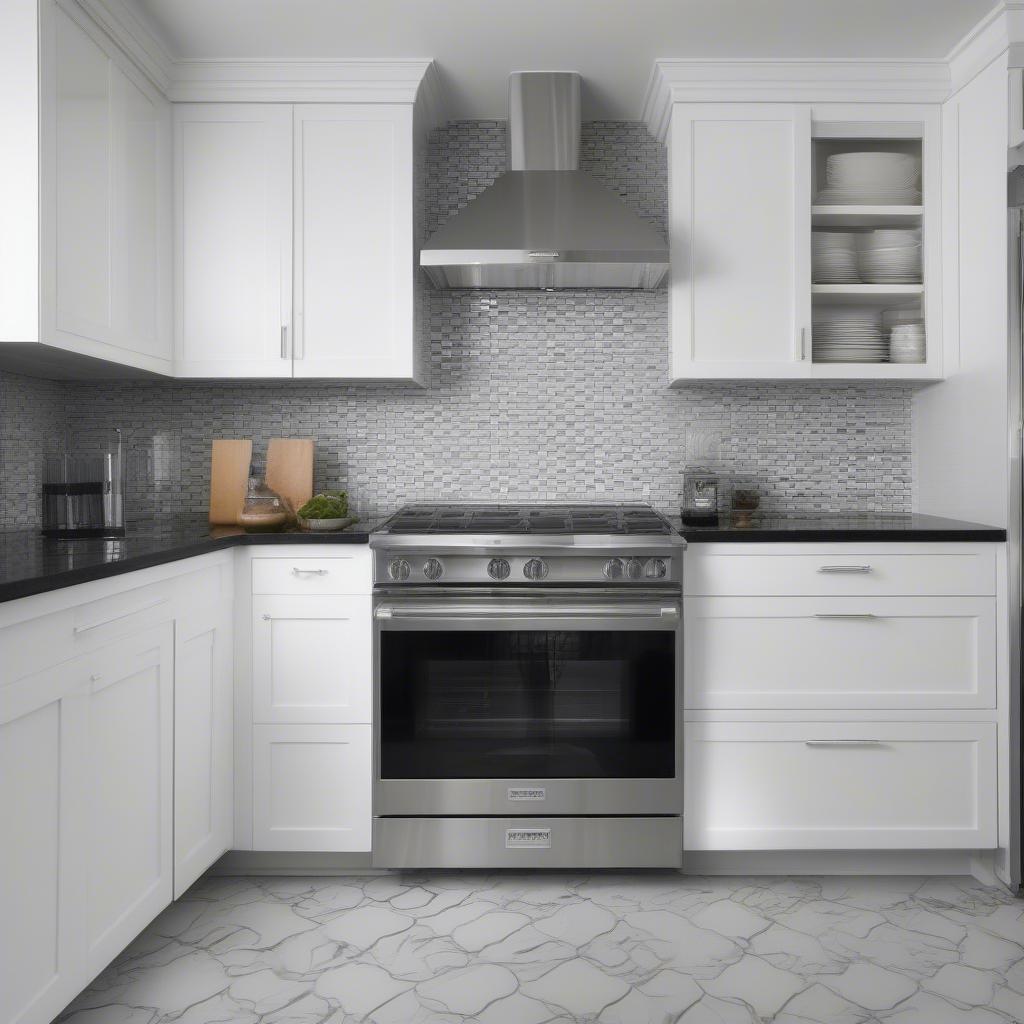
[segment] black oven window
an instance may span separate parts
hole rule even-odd
[[[386,779],[672,778],[675,774],[675,634],[670,631],[461,631],[445,632],[388,631],[381,633],[381,776]]]

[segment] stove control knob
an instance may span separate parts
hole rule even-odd
[[[396,581],[405,581],[409,579],[411,572],[411,567],[408,561],[402,558],[391,560],[388,567],[388,573],[391,580]]]
[[[611,558],[605,564],[603,570],[603,575],[608,579],[613,580],[621,578],[624,572],[624,564],[621,558]]]
[[[505,558],[493,558],[488,562],[487,569],[488,576],[494,580],[501,581],[505,580],[509,577],[511,570],[510,563]]]
[[[539,558],[531,558],[524,564],[523,571],[525,577],[529,580],[534,581],[543,580],[548,576],[549,570],[547,563]]]
[[[444,567],[442,562],[436,558],[429,558],[423,565],[423,574],[429,581],[435,581],[441,578],[444,573]]]
[[[645,576],[649,579],[663,579],[667,574],[667,566],[665,560],[661,558],[652,558],[646,562],[645,571]]]
[[[628,559],[625,564],[625,571],[627,578],[634,580],[642,578],[644,565],[641,559],[633,557]]]

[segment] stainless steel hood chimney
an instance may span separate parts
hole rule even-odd
[[[669,249],[660,233],[623,205],[611,191],[578,168],[580,140],[580,76],[573,72],[524,72],[509,76],[508,140],[509,170],[435,232],[420,252],[420,263],[434,284],[441,288],[655,288],[668,271]]]

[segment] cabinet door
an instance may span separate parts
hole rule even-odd
[[[253,721],[267,723],[370,723],[371,698],[371,598],[367,596],[258,596],[253,598]]]
[[[996,724],[859,721],[802,723],[687,723],[684,736],[686,796],[684,847],[689,850],[984,849],[996,846]]]
[[[156,371],[169,371],[171,357],[170,254],[170,106],[87,19],[48,0],[41,5],[42,37],[41,275],[41,322],[44,340],[83,354]]]
[[[92,656],[94,666],[88,705],[88,753],[85,766],[87,839],[76,855],[84,858],[87,872],[87,961],[90,975],[105,967],[172,899],[173,645],[173,626],[169,623],[122,640]]]
[[[295,175],[295,377],[410,379],[413,375],[413,217],[412,108],[407,105],[315,105],[295,107],[294,163]]]
[[[254,727],[254,814],[253,849],[266,851],[355,852],[369,851],[371,846],[371,742],[369,725],[258,725]]]
[[[90,669],[80,658],[0,688],[0,816],[4,830],[0,900],[0,1019],[9,1024],[44,1024],[54,1018],[88,980],[83,939],[84,867],[82,856],[85,788],[81,767],[85,759],[86,703]]]
[[[233,777],[232,754],[233,720],[232,635],[230,566],[216,566],[177,580],[180,615],[175,624],[174,749],[174,895],[177,899],[231,844],[233,821]]]
[[[45,4],[52,22],[52,57],[44,62],[44,74],[55,91],[53,102],[55,124],[50,151],[43,154],[44,173],[52,174],[53,196],[41,195],[44,211],[50,216],[54,248],[54,279],[42,281],[52,287],[52,295],[43,304],[52,304],[55,330],[69,335],[112,344],[116,338],[113,319],[114,209],[112,189],[115,163],[115,94],[114,67],[106,52],[85,28],[54,3]]]
[[[180,377],[236,378],[291,377],[291,107],[286,105],[221,104],[175,105],[175,374]]]
[[[810,111],[808,107],[777,104],[678,104],[673,109],[670,139],[670,198],[672,375],[674,379],[803,377],[810,373]]]

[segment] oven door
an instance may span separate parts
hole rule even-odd
[[[516,593],[484,589],[436,590],[379,594],[375,603],[375,814],[379,816],[472,815],[645,815],[682,813],[679,591],[607,591],[533,590]]]

